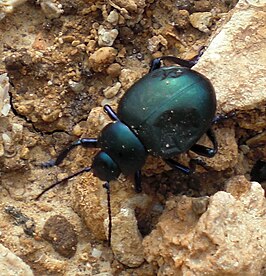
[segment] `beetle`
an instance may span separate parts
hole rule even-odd
[[[109,116],[113,122],[104,127],[98,138],[81,138],[71,144],[60,153],[56,159],[45,163],[44,167],[59,165],[73,148],[79,146],[102,149],[94,157],[91,167],[87,167],[64,179],[51,185],[38,195],[37,200],[48,190],[62,182],[84,172],[92,171],[95,176],[106,182],[103,186],[107,189],[109,221],[109,232],[108,241],[111,242],[111,218],[109,182],[118,178],[121,172],[125,175],[135,174],[135,192],[141,192],[141,169],[145,162],[147,155],[151,154],[163,158],[168,165],[189,175],[194,171],[197,164],[204,166],[204,162],[199,159],[191,159],[189,168],[172,159],[176,155],[189,151],[189,150],[206,157],[212,157],[216,154],[218,145],[214,134],[210,126],[215,122],[216,104],[216,95],[210,80],[203,75],[191,69],[201,54],[188,61],[172,56],[164,56],[153,60],[150,67],[150,71],[130,87],[121,99],[118,105],[117,113],[108,105],[104,105],[104,110]],[[197,144],[198,140],[206,133],[212,144],[212,148]],[[165,59],[182,66],[160,66]]]

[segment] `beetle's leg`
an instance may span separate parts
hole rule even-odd
[[[217,114],[214,118],[212,122],[212,124],[216,124],[224,120],[226,120],[235,116],[236,114],[236,112],[232,111],[234,112],[230,112],[229,114]]]
[[[155,70],[160,68],[161,66],[161,58],[156,58],[152,60],[150,65],[150,69],[149,72],[151,72]]]
[[[196,64],[192,61],[182,59],[172,56],[162,56],[162,57],[154,59],[151,63],[149,72],[151,72],[155,70],[160,68],[161,66],[161,61],[163,60],[167,60],[177,64],[181,66],[190,68]]]
[[[111,239],[112,223],[112,218],[111,207],[110,190],[110,186],[109,182],[107,182],[103,184],[103,186],[106,190],[107,192],[107,196],[108,212],[108,217],[109,221],[108,228],[108,246],[111,246]]]
[[[213,148],[210,148],[202,145],[196,144],[191,147],[190,150],[200,155],[211,158],[212,157],[217,153],[218,149],[218,144],[214,133],[211,128],[209,129],[208,129],[207,133],[206,133],[208,137],[212,143],[213,144]]]
[[[89,148],[97,148],[97,139],[93,138],[81,138],[72,143],[66,148],[61,152],[55,160],[51,160],[45,163],[41,164],[42,167],[46,167],[46,168],[58,165],[64,160],[70,151],[74,148],[78,146],[81,146]]]
[[[179,170],[182,172],[186,174],[191,174],[192,172],[193,171],[189,168],[185,166],[174,160],[169,158],[170,159],[164,159],[164,160],[171,168]]]
[[[111,120],[116,121],[120,121],[118,117],[117,116],[117,115],[109,105],[104,105],[104,111],[107,113]]]
[[[142,191],[141,180],[141,170],[139,170],[135,172],[134,181],[135,179],[135,190],[138,194],[139,193]]]
[[[201,47],[199,51],[198,55],[189,60],[185,60],[177,57],[171,56],[164,56],[154,59],[151,63],[149,72],[151,72],[161,67],[161,61],[163,60],[167,60],[177,64],[181,66],[190,68],[194,66],[199,60],[200,58],[203,54],[205,50],[205,47]]]
[[[207,170],[211,168],[210,167],[206,165],[207,164],[203,161],[199,159],[191,159],[189,162],[189,167],[187,167],[172,159],[164,159],[164,160],[171,168],[176,169],[184,173],[185,174],[189,175],[195,172],[197,164],[198,165],[199,165],[203,167],[203,168]]]
[[[39,200],[42,195],[51,189],[60,184],[68,180],[85,172],[89,172],[91,171],[91,167],[86,167],[81,170],[77,172],[72,174],[61,180],[54,183],[43,190],[35,199],[35,200]]]

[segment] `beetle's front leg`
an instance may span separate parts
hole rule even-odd
[[[162,57],[154,59],[151,63],[149,72],[151,72],[155,70],[160,68],[161,66],[161,61],[166,60],[170,61],[183,67],[187,67],[190,68],[195,65],[195,63],[194,61],[181,59],[173,56],[162,56]]]
[[[47,162],[42,164],[41,166],[46,168],[59,165],[67,156],[70,151],[74,148],[78,146],[81,146],[89,148],[97,148],[97,139],[93,138],[81,138],[72,143],[66,148],[61,152],[55,160],[51,160]]]
[[[200,58],[203,54],[205,50],[205,48],[204,46],[200,48],[198,54],[189,60],[187,60],[172,56],[163,56],[152,60],[149,72],[151,72],[161,67],[161,61],[166,60],[170,61],[184,67],[192,68],[199,60]]]
[[[120,121],[117,115],[109,105],[104,105],[104,110],[113,121]]]

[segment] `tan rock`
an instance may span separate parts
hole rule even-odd
[[[218,112],[245,111],[245,112],[257,109],[256,116],[250,116],[238,121],[242,121],[246,128],[256,129],[256,125],[262,127],[260,122],[264,122],[265,128],[265,107],[266,95],[265,91],[266,75],[266,57],[265,53],[266,43],[266,10],[249,5],[247,1],[241,1],[231,13],[231,18],[222,28],[212,42],[198,64],[194,68],[208,77],[212,82],[216,91],[218,102]],[[263,116],[259,117],[258,110],[261,110]],[[264,7],[266,7],[265,0]]]
[[[253,182],[249,190],[245,193],[238,192],[237,198],[227,192],[218,192],[210,198],[209,205],[206,212],[200,217],[193,211],[191,198],[184,197],[175,197],[168,201],[166,209],[161,217],[156,229],[143,242],[145,255],[148,262],[155,262],[159,267],[159,271],[158,275],[262,275],[263,268],[266,263],[266,253],[265,249],[266,243],[266,201],[264,197],[264,191],[258,183]],[[246,182],[243,178],[235,179],[235,192],[239,186],[239,181]]]
[[[89,58],[89,66],[96,72],[100,72],[104,70],[107,67],[114,61],[117,54],[117,50],[111,47],[102,47],[94,52]]]
[[[0,275],[5,275],[14,276],[19,275],[32,276],[34,275],[32,271],[29,266],[25,263],[17,256],[13,253],[7,248],[0,244]]]

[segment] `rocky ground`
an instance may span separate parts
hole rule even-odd
[[[266,205],[265,201],[266,139],[266,54],[266,5],[265,1],[198,1],[115,0],[97,1],[68,0],[12,1],[0,1],[0,178],[0,275],[204,275],[266,275]],[[196,55],[202,46],[208,46],[195,69],[207,76],[215,87],[218,103],[217,114],[229,115],[228,119],[221,121],[213,127],[219,143],[219,153],[212,159],[203,158],[209,167],[208,172],[200,167],[192,177],[173,171],[161,159],[149,157],[143,171],[143,193],[135,194],[132,178],[122,176],[111,184],[111,200],[113,225],[111,247],[107,245],[108,221],[106,191],[102,186],[103,182],[87,172],[46,193],[36,202],[36,197],[44,188],[90,164],[97,150],[76,148],[59,167],[44,169],[40,165],[56,156],[69,143],[80,137],[95,137],[110,120],[101,107],[108,103],[115,109],[122,95],[135,81],[148,72],[151,59],[164,55],[172,55],[187,59]],[[195,155],[190,152],[176,158],[186,165]],[[202,143],[209,143],[203,136]]]

